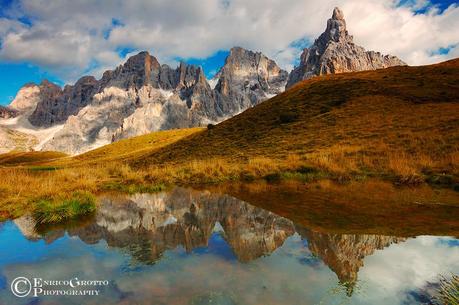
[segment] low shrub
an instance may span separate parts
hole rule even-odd
[[[265,176],[264,177],[265,180],[269,183],[275,183],[280,182],[282,177],[281,178],[281,174],[277,173],[273,173],[269,174]]]
[[[285,124],[295,122],[298,118],[299,117],[297,113],[290,111],[289,112],[281,113],[279,117],[280,122],[281,124]]]

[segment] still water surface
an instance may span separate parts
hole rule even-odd
[[[176,188],[170,191],[156,194],[106,195],[99,197],[100,206],[96,215],[84,221],[60,227],[37,230],[32,217],[26,216],[0,224],[0,304],[395,304],[421,304],[427,301],[437,286],[439,275],[459,274],[459,240],[453,237],[424,235],[411,237],[342,232],[338,233],[309,228],[229,195],[181,188]],[[18,298],[11,293],[10,283],[18,276],[51,280],[108,280],[108,285],[99,287],[99,296],[47,296]]]

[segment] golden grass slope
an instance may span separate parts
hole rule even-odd
[[[187,160],[223,157],[240,162],[249,158],[262,156],[277,159],[282,159],[293,153],[303,158],[318,158],[317,162],[326,163],[328,154],[342,155],[349,157],[359,154],[374,161],[385,159],[388,166],[392,153],[399,159],[414,157],[418,155],[436,161],[457,162],[459,146],[459,59],[441,64],[421,67],[397,67],[383,70],[323,76],[302,82],[285,92],[216,126],[211,130],[188,137],[134,162],[135,166],[163,162],[172,162],[181,163]],[[345,167],[355,167],[351,164],[340,164]],[[437,164],[442,167],[449,164]],[[447,160],[450,156],[454,160]]]
[[[52,160],[59,159],[63,158],[67,156],[65,153],[57,152],[30,152],[14,151],[9,153],[4,154],[0,154],[0,166],[23,166],[32,165],[46,161],[47,162]]]
[[[191,128],[187,129],[176,129],[164,131],[160,131],[137,137],[121,140],[117,142],[88,152],[74,157],[70,162],[75,162],[79,163],[84,162],[95,163],[114,161],[130,161],[134,159],[139,159],[146,155],[151,154],[169,145],[193,134],[204,130],[204,128]]]

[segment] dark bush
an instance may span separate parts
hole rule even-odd
[[[339,100],[334,100],[330,102],[330,105],[336,107],[341,105],[345,103],[347,101],[344,99],[337,99]]]
[[[310,174],[318,172],[316,171],[318,170],[312,167],[306,166],[301,166],[297,169],[297,173],[298,172],[302,174]]]
[[[240,176],[241,180],[246,182],[250,182],[254,181],[256,177],[252,174],[253,173],[248,172],[245,171],[240,174]]]
[[[298,118],[298,114],[294,112],[287,112],[280,114],[280,115],[279,119],[282,124],[291,123],[297,120]]]
[[[215,128],[215,125],[213,124],[208,124],[207,127],[208,130],[211,130]]]
[[[280,182],[281,178],[281,175],[278,173],[271,173],[273,174],[269,174],[264,177],[265,180],[269,183],[273,183]]]
[[[442,185],[451,185],[454,183],[454,179],[452,175],[442,174],[438,174],[436,175],[431,175],[427,178],[427,182],[431,184]]]

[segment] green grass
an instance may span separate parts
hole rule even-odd
[[[102,190],[107,191],[117,191],[126,193],[130,194],[141,193],[153,193],[163,191],[167,189],[166,185],[162,184],[149,185],[135,184],[123,184],[119,182],[114,181],[106,183],[102,186]]]
[[[53,199],[42,199],[37,202],[33,215],[38,225],[55,224],[62,223],[62,222],[75,219],[79,217],[91,214],[96,210],[95,198],[90,192],[78,191],[80,192],[75,192],[68,198],[59,200]]]
[[[53,166],[31,166],[27,168],[32,172],[49,171],[54,171],[59,169],[59,167]]]

